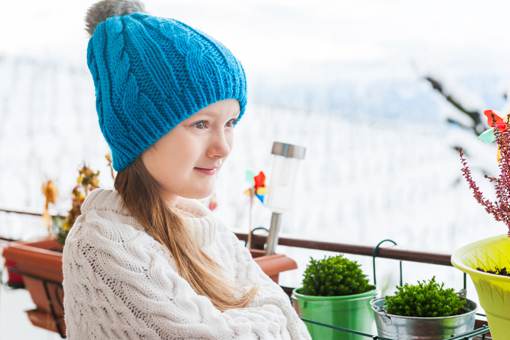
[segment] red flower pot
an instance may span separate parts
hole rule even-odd
[[[44,240],[35,242],[14,242],[9,244],[3,251],[3,255],[7,261],[11,261],[16,263],[14,271],[22,276],[26,288],[29,292],[36,307],[35,309],[27,311],[28,316],[33,325],[49,330],[57,332],[63,336],[65,333],[65,329],[63,305],[62,270],[62,245],[54,240]]]

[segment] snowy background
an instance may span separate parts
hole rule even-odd
[[[236,129],[235,147],[219,178],[217,189],[219,207],[216,213],[233,229],[246,231],[248,227],[248,199],[244,195],[246,170],[271,172],[271,146],[274,139],[307,147],[307,155],[300,167],[293,210],[284,216],[283,235],[294,237],[370,245],[388,237],[395,240],[401,248],[446,253],[465,243],[505,232],[505,226],[494,222],[474,200],[460,177],[460,161],[452,145],[463,145],[472,156],[472,165],[496,174],[495,146],[480,143],[472,132],[448,125],[445,118],[465,119],[422,78],[431,74],[442,82],[446,90],[472,110],[491,108],[505,112],[508,106],[504,95],[510,88],[510,71],[507,17],[510,6],[503,1],[470,2],[464,1],[243,1],[159,1],[150,1],[146,10],[160,16],[175,17],[212,35],[229,47],[245,66],[249,83],[249,104],[246,115]],[[92,2],[53,0],[51,4],[32,1],[8,3],[0,24],[0,208],[41,211],[43,203],[40,186],[45,179],[54,179],[60,191],[60,202],[55,212],[65,212],[69,206],[70,192],[80,165],[84,162],[101,171],[102,187],[112,187],[112,180],[103,157],[108,149],[100,133],[95,112],[93,85],[85,63],[87,36],[82,26],[85,12]],[[8,291],[0,296],[0,324],[3,329],[27,332],[26,338],[35,334],[22,312],[32,303],[21,291]],[[0,236],[31,240],[45,233],[39,219],[21,219],[10,214],[0,214]],[[404,278],[409,281],[435,276],[460,289],[462,276],[457,270],[404,263]],[[287,253],[299,262],[300,269],[282,276],[282,285],[298,286],[308,257],[324,254],[280,247],[278,251]],[[398,279],[396,262],[379,260],[378,280],[389,287]],[[269,226],[270,210],[256,204],[253,217],[255,226]],[[19,315],[19,322],[7,321],[5,315]],[[367,259],[359,260],[369,268]]]

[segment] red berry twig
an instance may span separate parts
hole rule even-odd
[[[499,177],[490,177],[486,176],[494,186],[496,195],[496,200],[492,201],[486,198],[472,177],[471,170],[469,166],[462,150],[460,151],[460,155],[462,166],[462,173],[472,191],[475,198],[485,209],[488,213],[492,215],[497,221],[501,221],[505,223],[508,229],[508,234],[510,238],[510,131],[499,132],[495,128],[496,140],[499,147],[500,157],[498,165],[500,172]]]

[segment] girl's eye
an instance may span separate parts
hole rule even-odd
[[[230,127],[234,127],[236,125],[237,119],[231,119],[231,120],[227,122],[227,126]]]
[[[200,121],[199,121],[193,124],[193,125],[199,129],[206,129],[207,127],[207,121],[203,120],[202,120]]]

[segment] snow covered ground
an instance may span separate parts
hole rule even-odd
[[[495,146],[480,144],[472,134],[446,125],[445,117],[462,118],[421,79],[429,72],[442,80],[447,88],[472,109],[491,108],[505,110],[507,104],[502,95],[510,88],[506,21],[507,5],[499,0],[480,3],[426,1],[360,1],[356,3],[324,1],[319,4],[302,1],[254,1],[236,2],[224,0],[214,2],[200,1],[150,2],[149,10],[162,16],[173,16],[200,28],[221,40],[243,61],[249,77],[250,102],[247,113],[237,128],[235,147],[219,178],[217,192],[220,206],[216,212],[233,229],[246,231],[248,222],[248,202],[242,191],[249,185],[244,179],[246,170],[263,170],[270,176],[272,141],[277,140],[306,146],[307,154],[299,173],[293,211],[284,216],[283,234],[295,237],[371,245],[385,238],[394,239],[401,248],[450,253],[454,248],[477,239],[505,232],[505,227],[494,222],[474,200],[460,177],[460,162],[451,145],[464,145],[473,157],[473,164],[495,172]],[[67,210],[72,186],[79,166],[84,162],[101,171],[103,187],[111,187],[112,182],[103,157],[108,150],[97,125],[92,83],[85,64],[86,36],[82,28],[83,14],[91,2],[57,0],[50,6],[37,3],[11,3],[8,13],[23,13],[25,25],[19,25],[19,15],[10,15],[0,21],[0,185],[0,207],[17,209],[40,210],[43,203],[39,185],[46,179],[54,179],[60,191],[59,213]],[[13,337],[22,328],[38,339],[54,337],[31,328],[20,308],[29,309],[31,305],[26,292],[4,290],[0,296],[0,327]],[[408,282],[434,275],[460,289],[462,274],[452,269],[405,263],[404,277]],[[0,213],[0,235],[28,239],[44,233],[44,228],[32,219],[28,223]],[[282,285],[297,286],[309,255],[322,256],[321,252],[299,251],[281,247],[282,251],[298,259],[300,270],[282,276]],[[378,279],[390,286],[397,281],[397,262],[380,260]],[[254,226],[268,226],[271,211],[257,204],[254,210]],[[369,270],[368,259],[358,258]]]

